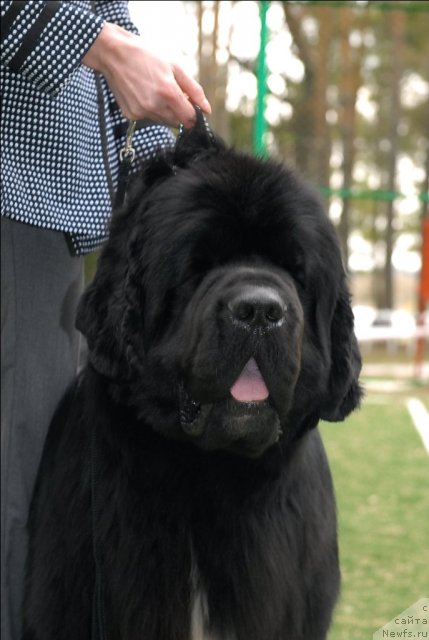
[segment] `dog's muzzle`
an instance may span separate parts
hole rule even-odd
[[[278,442],[282,434],[279,417],[277,413],[268,400],[249,402],[240,402],[231,397],[223,401],[210,404],[201,404],[192,399],[182,383],[179,388],[180,416],[180,426],[186,439],[202,449],[212,451],[223,450],[240,455],[255,458],[263,454],[269,447]]]

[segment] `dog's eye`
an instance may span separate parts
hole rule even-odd
[[[306,289],[307,283],[306,260],[305,262],[303,251],[298,251],[300,252],[296,252],[291,263],[289,267],[289,271],[293,278],[296,282],[302,289]]]
[[[288,274],[299,288],[305,290],[307,287],[307,274],[305,269],[303,265],[298,262],[283,259],[276,262],[277,263],[271,263],[275,266],[279,267]]]

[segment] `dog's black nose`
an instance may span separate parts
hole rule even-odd
[[[243,325],[250,327],[271,327],[280,325],[285,316],[286,306],[275,289],[263,286],[247,286],[234,295],[228,303],[228,308],[233,319]]]

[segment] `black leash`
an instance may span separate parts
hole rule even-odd
[[[131,167],[135,157],[135,150],[132,146],[132,139],[136,126],[136,121],[129,121],[126,137],[125,145],[121,150],[119,155],[120,159],[120,164],[118,178],[118,185],[113,208],[114,211],[123,205],[125,201],[130,175]]]

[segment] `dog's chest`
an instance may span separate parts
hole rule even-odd
[[[220,634],[213,630],[209,630],[210,624],[210,613],[206,591],[201,583],[200,574],[194,558],[192,562],[191,577],[191,633],[190,640],[236,640],[235,633],[231,632],[224,634]]]
[[[215,640],[212,635],[212,634],[207,631],[209,620],[208,606],[206,593],[198,586],[197,589],[193,589],[191,604],[191,636],[190,640]]]

